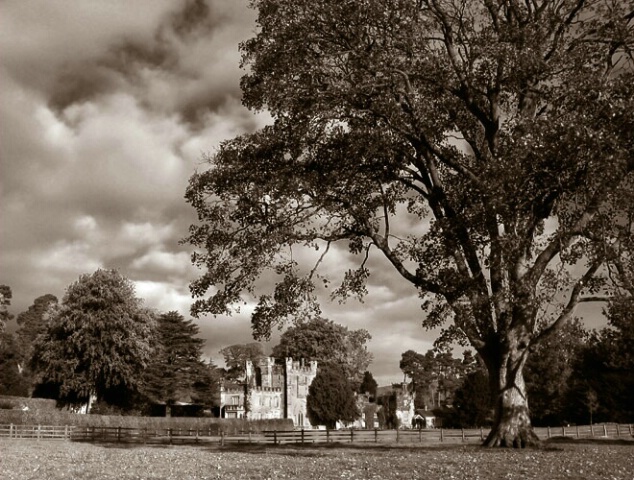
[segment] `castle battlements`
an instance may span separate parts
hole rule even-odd
[[[282,388],[276,387],[263,387],[257,386],[255,387],[250,387],[249,390],[251,392],[255,392],[264,393],[268,392],[273,393],[277,393],[282,392]]]
[[[317,374],[317,361],[308,362],[303,360],[295,361],[291,358],[286,358],[283,363],[277,363],[273,357],[267,357],[255,362],[247,360],[245,367],[245,378],[238,384],[234,383],[221,386],[221,408],[222,414],[239,419],[243,414],[253,419],[272,418],[292,418],[296,426],[308,427],[309,425],[306,415],[306,398],[308,394],[308,388]]]

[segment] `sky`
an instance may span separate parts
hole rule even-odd
[[[267,113],[254,114],[241,105],[239,43],[255,35],[255,14],[244,0],[136,0],[132,3],[121,0],[4,0],[0,9],[0,284],[9,285],[14,293],[10,312],[16,315],[29,307],[37,297],[50,292],[61,299],[68,285],[99,268],[115,268],[135,283],[137,295],[150,307],[163,311],[177,310],[190,319],[189,283],[201,273],[191,266],[189,246],[178,244],[195,220],[194,211],[183,199],[189,176],[206,168],[202,156],[213,153],[224,139],[255,130],[271,122]],[[366,302],[323,303],[324,316],[351,329],[366,328],[373,337],[368,346],[374,357],[370,370],[381,385],[403,380],[398,365],[402,352],[411,349],[424,353],[432,346],[434,335],[421,327],[421,312],[416,290],[378,261],[374,266]],[[206,341],[205,355],[223,366],[221,347],[252,341],[249,316],[256,299],[248,299],[247,306],[231,317],[206,317],[196,320]],[[350,261],[345,252],[334,249],[325,267],[336,270]],[[278,333],[264,347],[269,350],[277,343]]]

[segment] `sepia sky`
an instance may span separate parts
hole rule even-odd
[[[67,286],[81,275],[102,268],[116,268],[135,283],[138,295],[151,307],[164,311],[177,310],[189,317],[189,283],[198,273],[190,264],[188,247],[178,243],[194,220],[193,210],[183,199],[188,179],[196,169],[205,169],[201,156],[215,151],[222,140],[258,129],[271,120],[266,114],[254,115],[240,104],[238,43],[253,35],[255,13],[247,8],[247,0],[176,1],[172,0],[27,0],[5,0],[0,7],[0,282],[13,288],[12,313],[22,312],[39,296],[50,292],[61,299]],[[410,348],[423,353],[430,348],[435,335],[421,328],[422,317],[416,290],[394,274],[388,265],[377,260],[373,263],[368,296],[363,304],[353,300],[344,305],[324,304],[324,316],[353,329],[366,328],[373,338],[368,347],[375,357],[370,369],[381,385],[402,380],[398,365],[401,353]],[[206,342],[205,353],[222,366],[219,350],[226,345],[251,342],[249,313],[255,299],[249,299],[247,307],[230,318],[202,318],[198,322]],[[344,250],[334,249],[326,268],[334,271],[352,261]]]

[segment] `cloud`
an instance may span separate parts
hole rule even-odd
[[[134,2],[57,0],[3,1],[0,22],[2,53],[0,60],[0,157],[2,174],[0,212],[0,282],[13,288],[13,313],[25,310],[37,296],[50,292],[62,298],[65,288],[81,275],[102,268],[116,268],[133,281],[148,306],[162,311],[176,310],[188,317],[190,299],[188,283],[199,274],[189,263],[190,248],[179,243],[196,217],[183,198],[191,173],[207,168],[201,156],[215,152],[223,140],[258,129],[271,121],[270,115],[250,113],[240,102],[239,43],[253,36],[255,12],[246,8],[248,0],[138,0]],[[391,380],[398,375],[398,358],[407,345],[424,352],[429,335],[420,328],[420,310],[416,290],[393,273],[393,267],[379,255],[370,257],[369,294],[362,305],[353,300],[341,305],[327,301],[329,291],[320,289],[325,316],[354,329],[367,328],[373,337],[370,347],[376,359],[370,370]],[[249,314],[256,299],[249,298],[238,315],[196,320],[206,341],[205,354],[218,361],[218,350],[230,344],[252,342]],[[349,253],[345,245],[335,245],[322,264],[323,273],[340,277],[344,270],[358,266],[361,259]],[[294,251],[295,258],[309,269],[324,251]],[[424,228],[414,217],[408,217],[408,228]],[[269,349],[280,335],[275,331]],[[264,288],[270,279],[262,278]]]

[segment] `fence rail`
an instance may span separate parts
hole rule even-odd
[[[224,444],[276,444],[346,443],[405,444],[451,442],[469,442],[476,443],[482,441],[488,433],[489,429],[442,429],[358,430],[354,429],[338,430],[303,430],[227,433],[215,433],[210,430],[107,427],[20,425],[0,425],[0,437],[11,438],[26,438],[42,440],[62,439],[81,441],[140,443],[199,443],[203,442]],[[535,428],[535,432],[541,440],[556,437],[589,438],[594,437],[633,438],[633,424],[601,424],[581,426]]]

